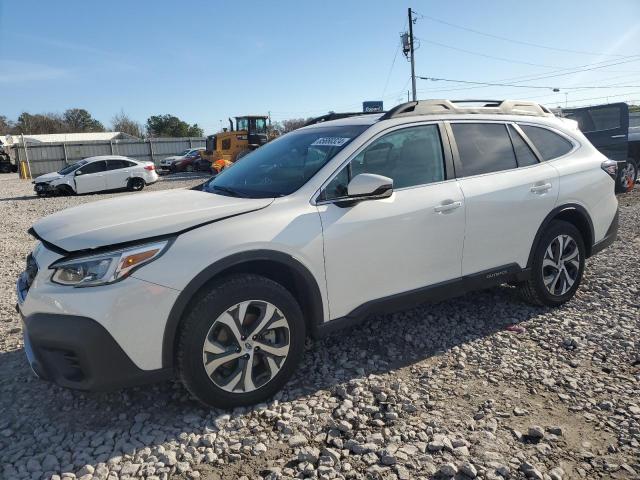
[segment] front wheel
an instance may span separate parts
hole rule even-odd
[[[532,304],[548,306],[559,306],[572,298],[580,285],[585,265],[585,251],[584,242],[580,233],[576,227],[569,223],[562,221],[552,221],[542,236],[535,250],[530,279],[519,285],[520,292],[525,300]]]
[[[206,405],[223,408],[251,405],[268,399],[284,386],[302,359],[305,339],[305,325],[300,307],[290,292],[276,282],[260,276],[247,274],[231,276],[212,285],[208,292],[197,301],[184,320],[179,333],[177,360],[178,376],[192,395]]]

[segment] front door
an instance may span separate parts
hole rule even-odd
[[[106,181],[105,177],[106,165],[106,161],[102,160],[98,160],[87,164],[76,170],[75,175],[76,193],[80,194],[106,190]]]
[[[462,194],[455,179],[446,179],[440,129],[435,123],[406,128],[401,128],[378,137],[352,159],[323,189],[317,206],[322,222],[330,315],[332,319],[344,316],[365,303],[460,277],[461,273],[461,260],[465,223],[465,211]],[[394,193],[390,198],[362,202],[344,208],[334,203],[344,197],[349,180],[362,173],[373,173],[389,177],[394,181]]]

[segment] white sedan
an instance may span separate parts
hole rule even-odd
[[[84,159],[65,167],[59,171],[39,176],[33,181],[35,193],[39,195],[52,194],[80,194],[127,188],[132,191],[142,190],[146,185],[154,183],[158,180],[158,175],[152,162],[135,160],[124,156],[96,156]]]

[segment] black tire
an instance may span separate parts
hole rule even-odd
[[[57,195],[64,196],[70,196],[75,194],[74,190],[69,186],[67,185],[61,185],[56,188],[55,192]]]
[[[136,177],[129,180],[128,185],[128,189],[131,191],[140,191],[144,188],[146,184],[144,180],[141,178]]]
[[[189,164],[191,165],[187,165],[185,169],[185,172],[190,173],[191,173],[195,170],[194,169],[193,165]]]
[[[12,166],[10,163],[6,163],[2,162],[1,164],[0,162],[0,173],[11,173],[12,171]]]
[[[529,280],[518,285],[520,293],[524,300],[535,305],[555,307],[561,305],[571,299],[579,287],[584,270],[586,252],[582,236],[575,226],[567,222],[554,220],[548,226],[536,246],[531,267],[531,275]],[[566,235],[574,241],[578,251],[578,268],[570,267],[565,269],[565,275],[557,269],[560,280],[568,284],[569,275],[574,276],[572,286],[564,293],[552,294],[545,284],[544,279],[544,271],[548,271],[549,267],[543,267],[546,252],[557,237]],[[553,272],[554,267],[550,267]]]
[[[226,409],[254,404],[267,400],[282,388],[292,375],[303,357],[305,338],[305,325],[303,315],[299,305],[289,291],[279,284],[262,276],[250,274],[241,274],[226,277],[208,287],[208,290],[198,297],[184,318],[178,333],[178,342],[176,363],[178,377],[193,396],[205,405]],[[228,309],[241,302],[254,299],[269,302],[280,311],[288,323],[289,341],[288,353],[276,374],[264,384],[253,391],[245,392],[231,392],[219,387],[206,372],[203,359],[203,345],[217,319]]]

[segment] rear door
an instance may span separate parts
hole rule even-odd
[[[105,176],[106,180],[106,189],[118,189],[125,188],[131,175],[131,169],[135,164],[123,159],[109,159],[107,162],[107,171]]]
[[[106,160],[99,160],[87,164],[76,170],[75,175],[76,193],[80,194],[101,191],[106,189]]]
[[[454,156],[457,176],[466,203],[466,226],[462,264],[462,275],[471,275],[500,268],[500,273],[506,273],[516,264],[524,268],[537,230],[545,217],[554,208],[559,190],[558,173],[550,164],[542,163],[522,135],[516,125],[499,122],[452,122],[450,126],[455,142]]]

